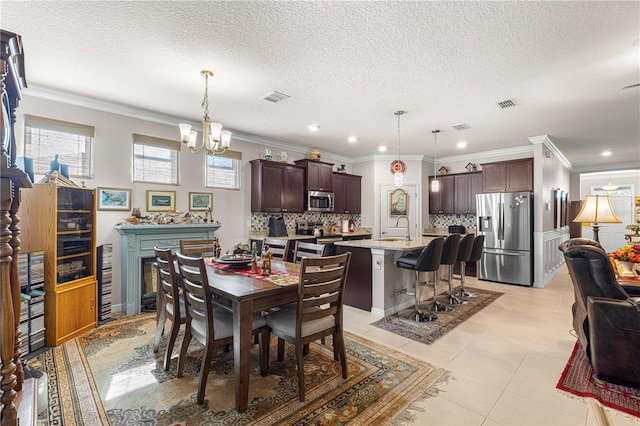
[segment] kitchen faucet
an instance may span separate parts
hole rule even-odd
[[[405,237],[407,241],[410,241],[410,228],[408,216],[404,215],[401,215],[397,218],[396,222],[395,227],[398,227],[399,222],[402,218],[406,219],[407,224],[407,228],[406,237]]]

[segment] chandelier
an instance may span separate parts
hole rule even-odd
[[[434,168],[434,176],[432,181],[431,182],[431,192],[439,192],[440,188],[440,182],[437,178],[436,162],[437,158],[437,134],[441,131],[436,129],[437,130],[431,130],[434,135],[434,156],[433,160]]]
[[[220,154],[226,151],[230,145],[232,131],[222,131],[222,124],[218,123],[211,123],[209,116],[208,89],[208,78],[214,75],[212,71],[207,70],[203,70],[199,73],[205,78],[205,89],[202,104],[204,111],[204,115],[202,120],[203,134],[202,144],[198,146],[196,142],[197,136],[197,132],[192,129],[191,125],[184,123],[179,124],[182,143],[186,144],[190,151],[195,154],[200,153],[204,148],[211,155]]]

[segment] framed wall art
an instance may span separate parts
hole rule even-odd
[[[147,190],[147,212],[165,212],[175,210],[176,202],[176,191],[171,191]]]
[[[212,209],[212,193],[189,192],[189,211],[204,211]]]
[[[97,187],[97,209],[100,210],[125,210],[123,211],[131,210],[131,189],[115,188]]]
[[[390,193],[390,198],[389,203],[390,213],[389,211],[390,216],[395,216],[406,215],[408,210],[408,193],[402,189],[398,188]]]

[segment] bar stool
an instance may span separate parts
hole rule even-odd
[[[416,273],[416,278],[415,293],[409,293],[405,288],[395,294],[405,294],[414,296],[414,310],[407,318],[415,317],[415,322],[436,320],[438,316],[430,312],[422,313],[419,308],[420,300],[420,288],[421,286],[420,273],[433,271],[436,278],[437,278],[444,242],[444,237],[438,237],[433,240],[419,253],[408,253],[400,257],[396,261],[396,266],[400,268],[414,270]]]
[[[439,265],[448,266],[448,277],[444,280],[447,280],[449,285],[448,298],[450,303],[463,303],[463,300],[454,296],[452,292],[452,271],[453,265],[456,261],[461,237],[460,234],[451,234],[445,239],[442,253]],[[453,306],[439,302],[437,298],[438,291],[437,286],[438,285],[437,274],[434,277],[434,281],[433,285],[434,289],[434,295],[431,310],[436,311],[448,311],[453,310]]]
[[[465,270],[466,262],[470,260],[473,247],[475,236],[474,234],[467,234],[461,239],[458,251],[457,262],[459,263],[460,273],[459,277],[452,275],[452,279],[460,280],[460,289],[453,293],[457,296],[462,298],[467,297],[472,297],[471,293],[467,292],[464,287],[465,275]]]
[[[477,235],[474,240],[474,241],[469,261],[478,262],[481,257],[485,239],[485,235]],[[477,297],[478,295],[472,292],[467,292],[466,297]]]

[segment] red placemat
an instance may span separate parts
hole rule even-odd
[[[221,270],[224,270],[242,275],[252,278],[272,283],[277,285],[284,286],[298,284],[300,276],[282,271],[273,270],[270,276],[263,276],[259,274],[250,273],[250,267],[240,269],[230,268],[230,264],[223,264],[212,261],[205,261],[206,264]]]

